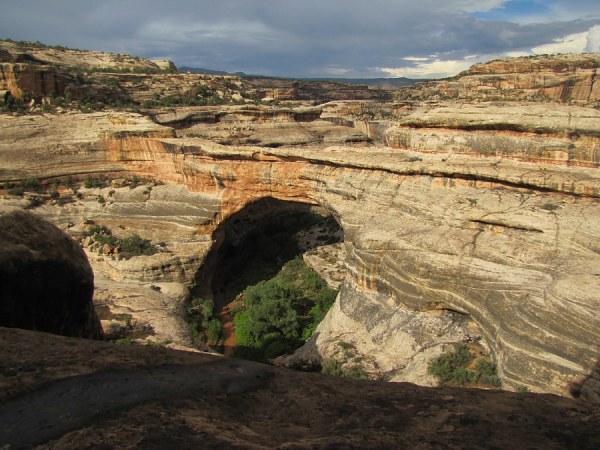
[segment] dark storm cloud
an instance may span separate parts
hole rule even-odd
[[[534,21],[529,13],[527,23],[509,20],[478,19],[473,14],[500,9],[506,2],[499,0],[374,0],[367,1],[347,0],[231,0],[211,1],[173,0],[169,2],[147,0],[64,0],[60,1],[21,0],[5,3],[0,16],[0,35],[14,39],[35,40],[74,47],[112,51],[150,57],[168,57],[180,65],[275,75],[312,76],[382,76],[378,68],[405,67],[418,64],[403,58],[436,55],[438,59],[461,59],[469,55],[494,55],[530,49],[574,33],[584,32],[599,22],[596,0],[545,0],[544,16]]]

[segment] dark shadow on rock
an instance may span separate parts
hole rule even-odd
[[[267,197],[249,204],[222,222],[213,234],[214,243],[196,277],[195,295],[213,299],[217,310],[233,299],[248,286],[274,276],[286,262],[290,261],[301,253],[294,235],[299,231],[312,225],[318,221],[318,215],[312,211],[315,205],[281,200]]]
[[[570,392],[572,396],[590,403],[600,404],[600,360],[597,361],[591,373],[580,382],[572,383],[570,387]]]
[[[223,350],[225,355],[261,361],[267,361],[283,353],[292,352],[302,342],[268,340],[262,349],[244,348],[235,345],[233,334],[233,303],[247,287],[272,278],[280,271],[285,264],[302,254],[306,250],[322,245],[337,242],[341,239],[341,228],[336,219],[323,208],[312,204],[280,200],[270,197],[266,197],[246,205],[240,210],[221,222],[213,233],[213,245],[196,276],[192,297],[213,300],[214,312],[220,316],[223,324]],[[300,246],[297,233],[304,230],[306,234]]]
[[[250,362],[216,358],[210,362],[194,365],[165,365],[118,371],[104,371],[92,374],[66,378],[14,399],[0,406],[0,443],[20,448],[42,443],[97,420],[99,416],[113,414],[115,410],[130,408],[138,404],[153,401],[171,401],[175,398],[195,398],[217,394],[234,395],[255,389],[268,381],[269,375],[265,366]]]
[[[20,210],[14,210],[7,213],[0,212],[0,326],[34,330],[74,337],[102,338],[102,330],[92,302],[93,292],[93,273],[85,254],[76,242],[60,229],[34,214]]]

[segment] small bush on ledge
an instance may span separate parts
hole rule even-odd
[[[321,373],[331,375],[357,379],[364,380],[368,380],[369,378],[367,374],[363,369],[360,364],[356,363],[347,367],[343,367],[342,363],[334,358],[324,358],[321,362]]]
[[[150,240],[144,239],[138,235],[134,234],[128,237],[121,239],[113,235],[111,230],[104,226],[93,225],[88,230],[84,232],[84,237],[90,237],[93,243],[92,248],[97,248],[100,253],[104,253],[108,255],[117,255],[119,258],[128,259],[135,256],[148,255],[152,255],[158,252],[157,248]]]
[[[140,235],[135,234],[131,236],[123,239],[122,239],[120,243],[122,257],[127,259],[133,256],[148,255],[152,255],[158,252],[156,248],[150,240],[144,239],[139,236]]]

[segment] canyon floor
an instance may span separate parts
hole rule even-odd
[[[120,346],[103,342],[69,338],[28,331],[2,328],[0,332],[0,400],[0,441],[5,449],[32,447],[56,449],[273,448],[405,448],[424,449],[435,448],[592,449],[600,446],[600,411],[588,405],[557,396],[454,388],[426,388],[407,383],[366,382],[312,373],[303,373],[246,361],[148,346]]]

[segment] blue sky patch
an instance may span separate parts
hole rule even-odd
[[[496,8],[486,12],[477,12],[473,14],[477,19],[492,20],[517,21],[522,18],[526,18],[537,15],[541,15],[549,12],[552,10],[542,2],[533,0],[512,0],[505,3],[502,7]]]

